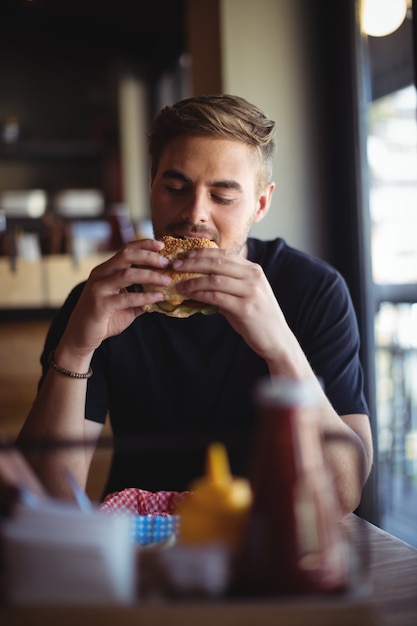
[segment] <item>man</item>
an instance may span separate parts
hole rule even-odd
[[[289,247],[282,239],[266,242],[247,237],[252,226],[264,217],[270,206],[274,185],[271,179],[275,124],[256,107],[238,97],[221,95],[188,99],[163,109],[153,124],[150,135],[152,220],[155,238],[126,243],[111,259],[94,269],[86,283],[74,289],[50,329],[42,358],[44,372],[39,392],[19,437],[85,441],[90,445],[62,447],[31,461],[52,493],[64,497],[68,492],[64,471],[69,469],[84,487],[96,441],[108,412],[115,440],[114,457],[106,493],[134,486],[152,490],[183,490],[202,472],[205,446],[212,439],[223,439],[228,443],[233,473],[244,474],[250,466],[251,438],[256,419],[252,396],[255,382],[268,375],[314,380],[320,392],[319,417],[323,433],[330,435],[326,450],[344,515],[356,508],[372,462],[372,443],[358,355],[359,340],[355,317],[345,283],[336,271],[324,263]],[[165,235],[211,238],[219,249],[201,249],[174,263],[174,270],[205,274],[183,283],[178,289],[189,298],[218,307],[218,313],[208,317],[198,314],[185,320],[144,312],[142,306],[164,299],[159,291],[136,293],[128,289],[133,284],[164,286],[171,280],[157,271],[166,266],[159,239]],[[91,364],[93,374],[90,379],[71,376],[88,372]]]

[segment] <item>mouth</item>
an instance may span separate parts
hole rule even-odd
[[[175,233],[173,236],[179,239],[191,239],[202,238],[210,240],[212,240],[211,237],[204,233],[193,233],[179,234]]]

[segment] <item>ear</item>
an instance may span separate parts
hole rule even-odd
[[[257,207],[254,218],[254,223],[257,223],[262,220],[269,210],[272,198],[273,192],[275,188],[275,183],[271,182],[265,187],[258,198],[257,203]]]

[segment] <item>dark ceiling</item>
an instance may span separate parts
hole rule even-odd
[[[185,48],[184,17],[184,0],[0,0],[0,46],[2,63],[7,58],[7,54],[17,50],[24,53],[45,52],[52,56],[71,55],[81,60],[83,56],[124,57],[136,60],[147,73],[156,75],[173,65]]]

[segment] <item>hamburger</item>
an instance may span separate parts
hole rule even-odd
[[[156,303],[143,305],[143,309],[147,312],[158,312],[172,317],[181,318],[187,318],[196,313],[201,313],[207,315],[213,314],[217,311],[216,307],[193,300],[186,299],[183,295],[177,292],[176,285],[183,281],[202,276],[205,274],[198,273],[178,272],[168,268],[159,271],[171,277],[172,281],[169,286],[165,286],[148,284],[140,287],[141,291],[157,291],[162,292],[165,296],[164,300]],[[159,253],[172,261],[185,257],[188,251],[201,248],[217,248],[218,246],[210,240],[205,238],[186,238],[182,239],[169,236],[165,236],[160,240],[166,245]]]

